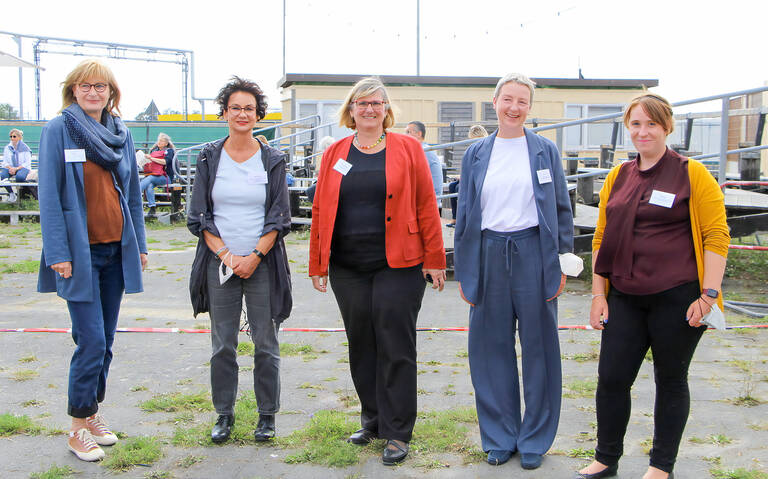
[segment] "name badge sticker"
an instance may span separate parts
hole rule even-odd
[[[258,172],[256,173],[250,173],[247,178],[247,183],[253,185],[263,184],[267,184],[268,180],[266,172]]]
[[[84,149],[64,149],[65,157],[65,162],[70,163],[85,162],[86,160],[85,153]]]
[[[676,195],[671,193],[664,192],[657,190],[653,190],[650,198],[648,203],[655,205],[667,208],[672,208],[674,200]]]
[[[543,169],[541,170],[537,170],[538,179],[540,184],[544,184],[553,182],[552,181],[552,179],[551,174],[549,169]]]
[[[345,176],[353,166],[352,164],[341,158],[339,158],[333,168],[335,170]]]

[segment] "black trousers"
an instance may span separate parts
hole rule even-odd
[[[609,320],[602,334],[600,357],[598,369],[599,376],[596,396],[598,440],[595,459],[606,465],[616,464],[623,453],[623,441],[631,411],[631,389],[649,346],[652,352],[656,389],[653,446],[650,453],[650,465],[666,472],[672,472],[689,413],[690,397],[687,376],[690,363],[696,347],[706,327],[692,328],[684,317],[689,306],[700,294],[698,280],[656,294],[648,295],[631,295],[612,289],[608,298]]]
[[[340,309],[348,340],[351,376],[361,403],[361,423],[363,428],[376,432],[382,438],[410,442],[416,418],[417,406],[416,323],[425,289],[425,283],[421,271],[421,265],[407,268],[384,268],[368,272],[362,272],[340,266],[332,262],[329,271],[330,283]]]

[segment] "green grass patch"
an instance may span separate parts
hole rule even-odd
[[[157,471],[152,471],[145,473],[143,477],[146,479],[173,479],[176,477],[171,471],[165,471],[159,470]]]
[[[765,284],[768,280],[768,251],[744,250],[729,250],[728,255],[728,260],[726,264],[725,276],[743,281],[753,281],[759,284]]]
[[[286,457],[285,462],[290,464],[303,463],[310,463],[332,467],[345,467],[359,463],[360,449],[367,449],[345,442],[351,433],[358,429],[359,423],[340,411],[331,411],[323,410],[315,413],[309,423],[305,428],[295,431],[288,436],[275,439],[276,444],[286,448],[301,448],[299,452]]]
[[[68,466],[64,466],[52,465],[48,470],[41,472],[32,473],[30,476],[31,479],[65,479],[71,477],[78,472]]]
[[[0,203],[0,210],[7,211],[39,211],[39,201],[30,198],[26,198],[16,202],[10,203]]]
[[[38,372],[34,370],[17,370],[12,373],[10,377],[13,381],[21,382],[28,381],[35,378],[39,376]]]
[[[750,407],[754,407],[759,405],[763,403],[761,400],[749,394],[746,394],[730,400],[731,403],[737,406]]]
[[[251,444],[256,444],[253,434],[258,422],[258,406],[254,394],[250,391],[240,396],[235,405],[235,423],[228,444],[232,443],[240,445]],[[180,426],[175,429],[170,442],[175,446],[183,447],[214,446],[210,438],[210,431],[213,425],[213,421],[202,424],[193,424],[189,426]]]
[[[161,394],[139,404],[139,407],[146,412],[168,412],[191,411],[208,411],[213,410],[211,399],[207,392],[201,392],[189,394],[175,393]]]
[[[4,264],[0,265],[0,273],[37,273],[39,269],[40,260],[25,260],[20,262],[11,264]]]
[[[592,459],[595,454],[595,449],[579,448],[573,448],[566,452],[565,455],[572,458],[587,459]]]
[[[44,401],[39,400],[35,399],[30,399],[32,400],[27,400],[22,402],[21,405],[23,407],[36,407],[41,406],[45,404]]]
[[[11,242],[7,240],[0,240],[0,249],[4,249],[11,248],[12,246]]]
[[[317,357],[315,353],[318,353],[311,345],[299,343],[280,343],[280,353],[281,357],[300,356],[306,358],[316,359]]]
[[[583,381],[574,381],[565,385],[562,396],[566,398],[582,398],[593,397],[597,386],[597,380],[585,380]]]
[[[128,438],[112,447],[102,464],[107,468],[113,471],[126,471],[137,465],[149,465],[155,462],[162,457],[163,453],[159,440],[149,437],[137,437],[133,438]]]
[[[28,355],[30,356],[25,356],[20,358],[18,361],[22,363],[26,363],[33,362],[37,361],[37,360],[36,356],[32,355]]]
[[[180,459],[175,463],[177,467],[184,468],[188,468],[198,463],[202,462],[205,458],[202,456],[193,455],[189,455]]]
[[[0,414],[0,437],[6,437],[19,434],[30,435],[38,435],[43,431],[43,427],[36,425],[27,415],[18,416],[8,413]]]
[[[251,342],[248,341],[244,342],[239,342],[237,348],[237,355],[246,355],[253,356],[255,352],[255,345]]]
[[[689,442],[696,444],[710,444],[720,446],[730,444],[733,442],[731,438],[728,437],[723,434],[710,434],[705,438],[701,438],[694,436],[689,438]]]
[[[583,362],[594,361],[599,358],[599,351],[596,349],[592,349],[588,352],[582,353],[576,353],[572,355],[566,355],[565,359],[573,360],[580,363]]]
[[[768,479],[768,473],[756,470],[750,470],[739,468],[738,469],[732,470],[711,469],[710,473],[714,479]]]
[[[456,357],[461,358],[468,358],[468,351],[466,350],[460,350],[456,353]]]

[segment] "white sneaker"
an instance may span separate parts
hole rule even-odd
[[[87,428],[82,428],[77,431],[69,431],[68,449],[72,452],[81,460],[91,462],[100,460],[105,457],[105,453],[94,440]]]
[[[8,200],[7,201],[11,203],[16,202],[18,198],[16,194],[16,193],[11,192],[8,196]]]
[[[110,446],[116,444],[118,441],[118,437],[111,431],[109,429],[108,425],[101,414],[96,414],[87,418],[86,421],[87,426],[90,433],[97,444],[103,446]]]

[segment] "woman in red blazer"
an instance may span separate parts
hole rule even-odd
[[[443,290],[445,278],[445,258],[440,220],[428,165],[420,144],[412,137],[385,131],[396,123],[384,85],[376,78],[364,78],[353,87],[342,106],[339,125],[356,130],[355,134],[333,144],[324,152],[312,212],[309,272],[315,289],[325,293],[328,276],[346,328],[351,373],[361,404],[361,429],[351,435],[348,442],[363,445],[378,437],[388,440],[381,458],[386,466],[396,464],[406,457],[416,417],[416,321],[425,289],[425,279],[432,282],[435,289]]]

